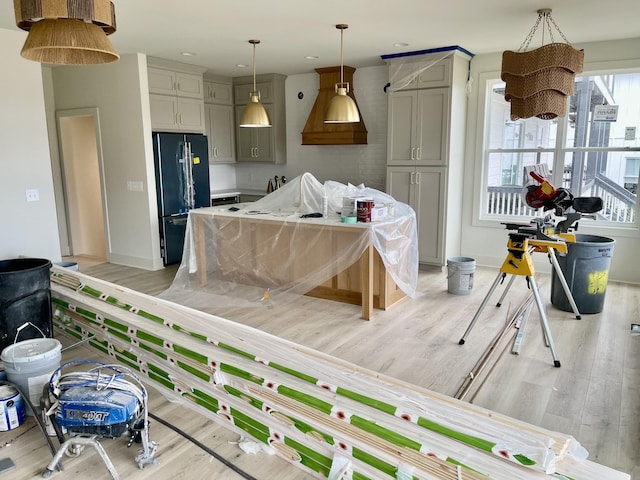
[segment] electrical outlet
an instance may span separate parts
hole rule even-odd
[[[37,189],[27,189],[26,192],[26,198],[27,202],[35,202],[39,201],[39,190]]]

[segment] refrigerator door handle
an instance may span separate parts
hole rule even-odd
[[[195,207],[195,194],[194,190],[193,169],[193,155],[191,146],[191,142],[187,142],[187,153],[188,165],[187,170],[188,174],[187,178],[188,206],[191,209]]]
[[[172,218],[168,220],[167,221],[168,224],[173,225],[186,225],[187,221],[187,218],[185,217],[183,218]]]

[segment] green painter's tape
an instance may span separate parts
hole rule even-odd
[[[156,345],[163,346],[164,346],[164,340],[161,338],[138,330],[137,332],[136,330],[136,337],[142,340],[148,341]]]
[[[174,392],[175,386],[172,382],[161,376],[156,374],[152,371],[150,370],[147,375],[150,379],[160,384],[166,388]]]
[[[103,322],[105,325],[124,332],[128,332],[128,327],[118,322],[105,318]]]
[[[96,320],[97,315],[92,311],[79,307],[76,306],[75,311],[79,314],[91,320]]]
[[[151,353],[164,360],[168,360],[168,356],[163,352],[157,350],[142,342],[139,342],[139,344],[140,348]]]
[[[210,380],[210,373],[203,371],[183,362],[178,361],[177,364],[180,368],[194,376],[203,380],[207,382]]]
[[[157,323],[163,324],[165,322],[162,318],[152,314],[143,310],[139,310],[136,314],[144,318],[148,319]]]
[[[249,358],[253,360],[257,360],[256,359],[255,355],[251,354],[239,349],[227,344],[221,342],[217,344],[219,347],[224,349],[238,354],[247,358]]]
[[[326,414],[330,414],[333,406],[329,403],[307,394],[282,385],[279,385],[277,389],[278,393],[284,396],[295,400],[311,407]]]
[[[380,426],[373,422],[352,414],[350,418],[350,423],[354,426],[364,431],[371,433],[376,436],[399,446],[408,448],[419,451],[421,447],[420,443],[389,429]]]
[[[354,471],[352,475],[352,480],[373,480],[373,479],[358,472]]]
[[[111,328],[108,328],[107,331],[110,334],[128,343],[131,343],[131,339],[128,334],[122,332],[118,330],[115,330]]]
[[[288,437],[285,437],[284,441],[285,445],[289,446],[297,451],[301,458],[300,464],[301,463],[312,470],[321,473],[327,478],[331,467],[332,459],[331,459]]]
[[[217,399],[198,389],[192,389],[191,395],[192,394],[211,405],[215,405],[216,409],[214,410],[217,411],[219,407],[218,408],[219,403],[218,399]]]
[[[398,408],[392,405],[352,391],[345,389],[341,387],[336,388],[336,393],[340,395],[351,399],[365,405],[369,406],[378,410],[389,414],[393,416]]]
[[[231,407],[231,412],[230,413],[233,418],[242,422],[247,425],[249,425],[254,429],[269,437],[269,430],[268,426],[262,423],[239,410],[235,408]]]
[[[382,460],[380,458],[363,451],[356,447],[352,447],[352,454],[353,458],[359,460],[388,475],[393,478],[395,478],[396,466]]]
[[[208,365],[209,363],[208,356],[200,354],[194,351],[180,346],[176,344],[173,345],[173,350],[177,353],[193,360],[204,365]]]
[[[52,297],[52,302],[55,304],[67,309],[69,308],[69,303],[61,299],[56,297]]]
[[[315,384],[318,382],[318,379],[300,372],[278,364],[269,361],[269,366],[275,369],[288,374],[292,376],[310,383]]]
[[[473,436],[459,432],[422,417],[419,417],[417,423],[420,426],[427,429],[462,442],[488,452],[492,452],[495,443]]]
[[[217,413],[219,409],[218,403],[211,403],[200,397],[193,395],[189,392],[186,392],[181,396],[185,397],[206,409],[214,413]]]
[[[263,404],[260,400],[248,395],[241,391],[229,385],[224,385],[223,389],[224,388],[227,393],[248,402],[251,406],[259,410],[262,410]]]
[[[228,364],[223,363],[219,365],[221,371],[246,380],[260,385],[263,383],[264,379],[260,377],[255,376],[250,372],[247,371]]]

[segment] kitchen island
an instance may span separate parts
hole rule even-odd
[[[195,264],[199,285],[206,285],[212,272],[221,280],[269,289],[269,293],[283,289],[316,297],[353,304],[362,305],[362,318],[370,320],[374,308],[387,309],[406,295],[386,267],[373,239],[383,237],[410,240],[411,223],[402,218],[372,223],[343,224],[337,214],[327,218],[300,218],[296,215],[281,215],[255,211],[231,211],[223,206],[192,211],[189,220],[193,231]]]
[[[166,299],[201,309],[208,309],[282,304],[301,295],[307,295],[362,306],[362,318],[370,320],[374,309],[386,309],[406,296],[416,296],[418,261],[416,220],[414,211],[408,206],[377,190],[330,181],[321,184],[308,172],[255,202],[196,209],[189,212],[182,263],[169,290],[163,294]],[[377,204],[388,206],[386,215],[371,222],[342,223],[343,202],[364,196]]]

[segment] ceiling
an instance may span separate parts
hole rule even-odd
[[[572,44],[640,36],[640,3],[636,0],[491,0],[393,0],[387,3],[379,0],[114,0],[118,30],[109,38],[120,54],[140,52],[157,57],[207,67],[211,72],[226,76],[250,75],[253,51],[248,39],[261,39],[256,51],[256,73],[280,73],[289,75],[313,72],[313,68],[340,65],[340,32],[334,26],[340,22],[350,25],[344,33],[344,63],[357,68],[384,64],[380,55],[458,45],[476,54],[518,49],[536,21],[538,8],[553,8],[552,18]],[[0,1],[0,28],[16,30],[12,1]],[[541,28],[533,41],[542,44]],[[554,41],[564,41],[556,31]],[[194,56],[184,56],[181,52],[190,52]]]

